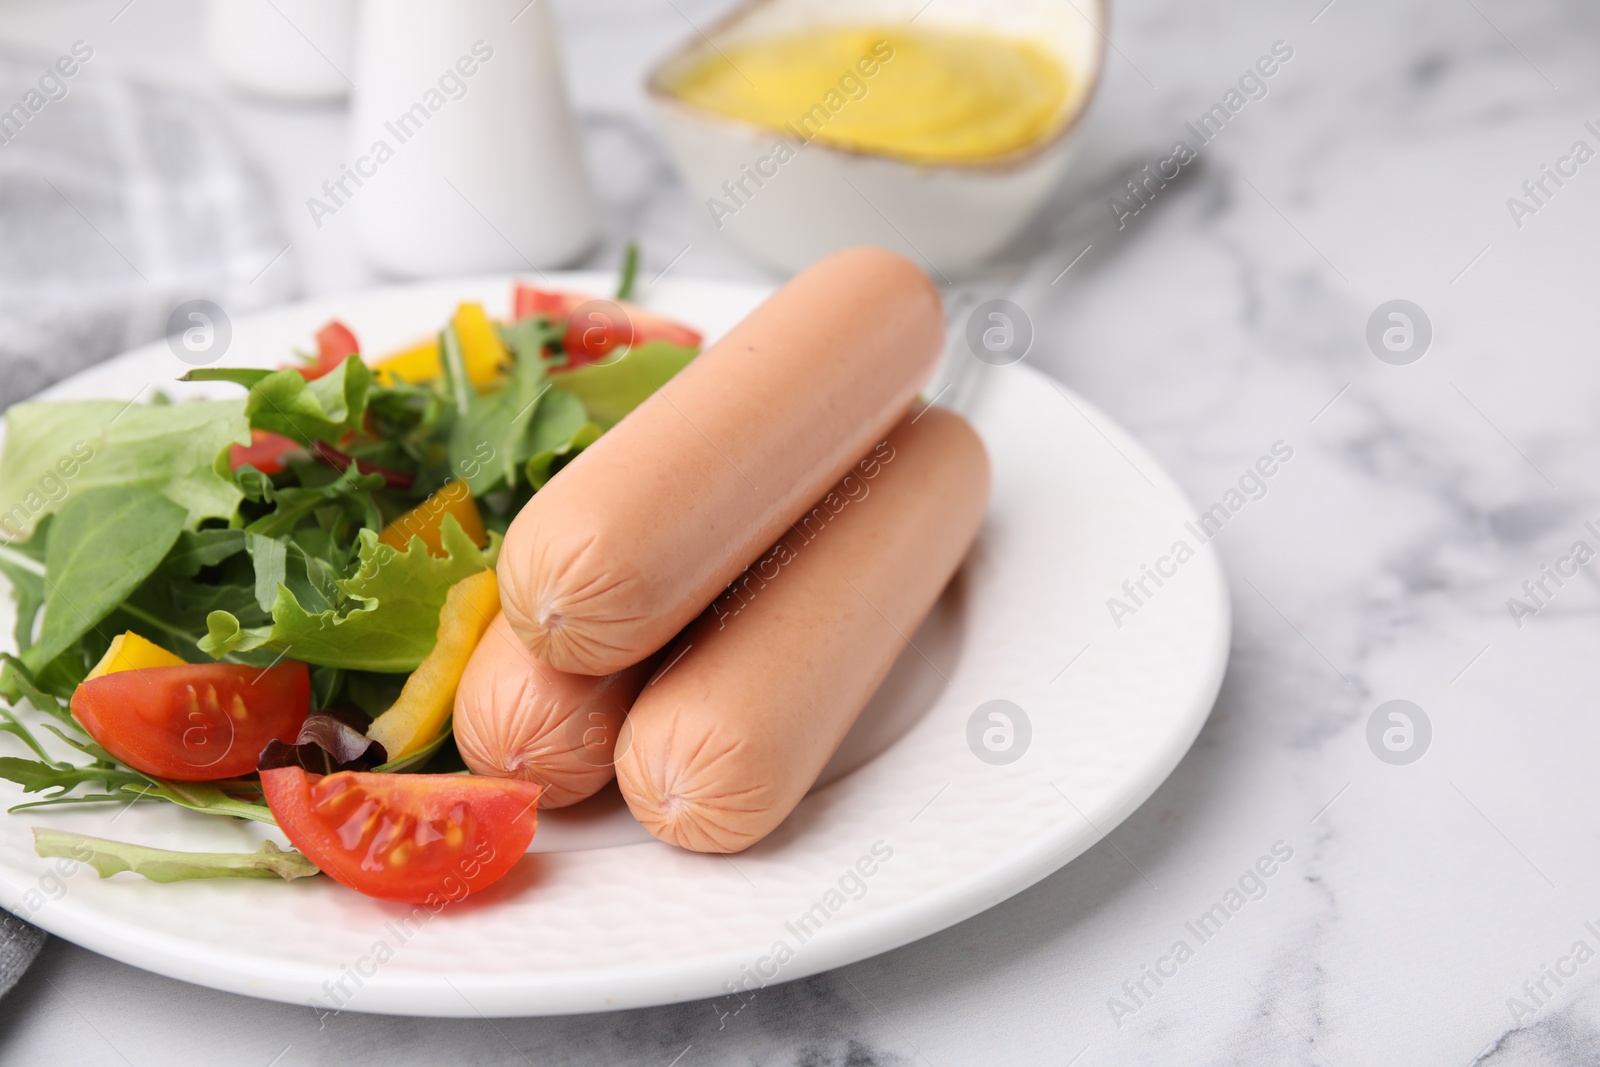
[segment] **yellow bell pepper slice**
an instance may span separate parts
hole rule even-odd
[[[481,303],[470,302],[459,305],[451,323],[461,344],[464,364],[469,380],[480,388],[502,380],[510,355]],[[376,363],[372,368],[379,383],[390,387],[400,382],[417,385],[427,384],[443,375],[442,358],[437,338],[403,350]]]
[[[454,515],[465,534],[481,549],[488,544],[488,537],[481,514],[465,482],[454,481],[445,485],[420,504],[392,522],[380,533],[379,542],[402,552],[406,551],[413,536],[420,538],[431,555],[442,558],[447,554],[442,544],[442,526],[446,515]]]
[[[113,639],[107,652],[86,678],[86,683],[107,674],[128,670],[185,665],[186,661],[169,651],[143,638],[131,630]]]
[[[423,385],[439,378],[442,373],[442,363],[437,339],[433,339],[391,355],[375,364],[372,368],[378,383],[391,387],[399,383]]]
[[[483,306],[473,301],[459,305],[452,323],[461,346],[463,360],[469,380],[476,386],[490,384],[500,379],[511,361],[510,355]]]
[[[500,609],[497,574],[490,568],[452,585],[441,613],[436,646],[406,682],[396,703],[369,726],[366,736],[381,743],[390,761],[401,759],[422,749],[437,737],[452,713],[458,685],[472,654]]]

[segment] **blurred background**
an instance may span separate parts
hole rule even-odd
[[[1116,84],[1142,75],[1120,63],[1086,119],[1080,114],[1100,79],[1106,18],[1099,4],[1023,4],[1018,34],[1040,22],[1074,66],[1072,100],[1062,108],[1062,152],[1022,183],[978,179],[972,189],[940,190],[948,174],[923,174],[907,201],[907,175],[796,164],[745,210],[717,186],[757,161],[773,140],[765,133],[697,142],[654,109],[645,80],[673,52],[720,56],[732,3],[687,0],[377,6],[364,23],[355,0],[157,0],[46,4],[0,4],[5,101],[22,100],[58,56],[91,53],[27,130],[6,141],[0,219],[7,232],[0,311],[12,324],[0,346],[9,368],[0,404],[26,397],[55,377],[159,335],[169,311],[184,299],[213,298],[233,315],[298,297],[335,294],[399,278],[573,266],[616,267],[628,242],[639,243],[643,284],[672,271],[699,276],[780,279],[833,245],[854,241],[896,244],[946,284],[984,274],[1015,284],[1018,269],[1053,254],[1107,216],[1102,187],[1170,154],[1169,132],[1155,117],[1182,92],[1123,93]],[[477,77],[453,78],[445,110],[412,145],[392,123],[477,39],[501,50]],[[807,212],[838,222],[819,244],[805,242]],[[397,150],[395,162],[371,163],[369,147],[380,138]],[[954,196],[971,216],[964,231],[948,209]],[[906,2],[889,17],[903,21],[927,5]],[[362,186],[352,167],[383,174]],[[712,199],[735,208],[736,218],[717,215]],[[820,18],[857,18],[846,8]]]
[[[691,1063],[1600,1063],[1600,1007],[1588,978],[1522,1015],[1507,1004],[1595,915],[1593,641],[1600,586],[1587,574],[1529,624],[1506,605],[1596,517],[1595,235],[1600,232],[1600,164],[1573,161],[1576,141],[1600,148],[1600,9],[1589,0],[1119,0],[1102,30],[1089,0],[1061,0],[1053,10],[1105,59],[1072,155],[1010,237],[977,264],[925,247],[918,255],[945,290],[954,325],[979,297],[1013,299],[1036,340],[1028,356],[1137,433],[1202,507],[1280,439],[1297,458],[1219,539],[1237,612],[1230,675],[1209,725],[1170,781],[1102,845],[1029,891],[958,927],[873,960],[773,990],[727,1035],[704,1004],[575,1019],[429,1022],[346,1017],[321,1030],[310,1012],[194,989],[54,943],[32,984],[0,1002],[8,1062],[194,1059],[226,1046],[233,1062],[333,1062],[358,1045],[390,1062]],[[502,130],[459,122],[451,185],[405,215],[374,185],[329,214],[310,206],[362,151],[349,93],[363,63],[355,9],[342,1],[220,0],[225,26],[198,0],[0,1],[0,109],[23,96],[78,41],[93,49],[69,89],[0,147],[0,405],[160,333],[175,303],[204,295],[232,314],[418,275],[614,266],[636,240],[643,286],[668,275],[782,280],[782,255],[752,255],[708,209],[703,177],[681,168],[645,79],[675,48],[703,48],[732,3],[709,0],[509,0],[501,12],[521,70],[560,72],[506,99]],[[1276,838],[1294,842],[1300,870],[1136,1020],[1114,1023],[1106,1000]],[[1434,722],[1429,758],[1392,767],[1365,740],[1373,708],[1397,697],[1417,702]],[[920,242],[925,202],[851,172],[867,194],[853,217],[863,240]],[[1427,334],[1402,350],[1381,341],[1395,300]],[[454,246],[383,240],[442,219]],[[507,175],[492,160],[514,150],[555,165]],[[1195,128],[1220,105],[1229,117],[1213,135]],[[1182,140],[1196,157],[1160,171]],[[403,112],[404,89],[372,114]]]

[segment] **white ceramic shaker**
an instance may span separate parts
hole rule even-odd
[[[343,185],[362,249],[374,266],[391,274],[414,277],[552,267],[572,261],[591,245],[598,232],[598,213],[584,165],[575,120],[567,98],[548,0],[364,0],[358,21],[350,162],[354,177]]]

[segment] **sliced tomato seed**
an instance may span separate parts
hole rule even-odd
[[[336,814],[350,803],[358,799],[358,793],[349,781],[330,778],[324,778],[323,782],[319,782],[312,790],[312,799],[315,809],[322,814]]]
[[[348,851],[355,851],[365,839],[368,833],[379,817],[382,808],[375,799],[365,798],[355,811],[337,828],[337,834],[343,847]]]
[[[380,825],[361,861],[362,870],[381,871],[385,868],[385,853],[389,852],[404,836],[409,829],[410,816],[403,816],[397,821],[386,816]]]
[[[445,820],[418,820],[407,814],[397,823],[381,814],[378,803],[348,780],[324,788],[313,787],[313,805],[321,813],[338,816],[355,804],[355,809],[334,829],[344,849],[354,852],[366,845],[360,864],[363,870],[382,871],[386,862],[403,864],[411,860],[413,852],[442,841],[447,848],[458,848],[465,840],[470,829],[470,810],[463,804],[454,805]]]

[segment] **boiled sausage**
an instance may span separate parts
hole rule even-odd
[[[908,417],[688,628],[634,704],[618,742],[617,774],[622,793],[635,817],[658,839],[700,852],[735,852],[752,845],[776,827],[802,799],[960,564],[980,524],[988,496],[989,466],[981,440],[959,415],[930,407]]]
[[[596,677],[564,673],[534,659],[500,614],[476,648],[458,687],[454,715],[454,735],[464,761],[477,774],[520,779],[546,786],[539,803],[543,809],[563,807],[591,796],[611,780],[613,749],[624,717],[655,663],[650,661],[611,675]]]
[[[910,261],[882,248],[855,248],[833,254],[799,275],[566,467],[530,501],[510,526],[499,562],[503,607],[511,626],[539,659],[563,670],[601,676],[636,663],[668,642],[891,428],[932,373],[945,333],[939,296],[928,278]]]

